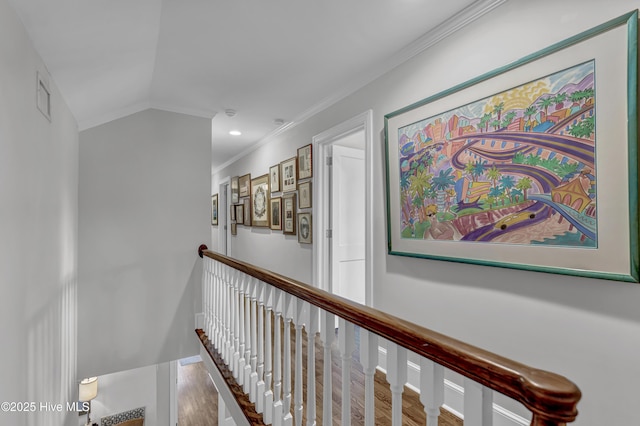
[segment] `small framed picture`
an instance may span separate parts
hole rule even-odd
[[[251,204],[251,199],[247,197],[243,199],[243,224],[246,226],[250,226],[252,225]]]
[[[211,224],[214,225],[218,225],[218,194],[214,194],[212,197],[212,201],[211,220]]]
[[[232,224],[231,222],[231,235],[237,235],[237,225],[234,221]]]
[[[296,235],[296,194],[294,193],[282,197],[282,211],[283,233],[285,234]]]
[[[312,216],[310,212],[305,213],[298,213],[298,243],[311,244],[312,242]]]
[[[302,147],[297,150],[298,166],[298,179],[304,179],[312,177],[312,144],[307,145]]]
[[[250,196],[250,191],[251,177],[250,173],[245,175],[239,177],[239,197],[246,197]]]
[[[235,208],[236,223],[239,224],[244,224],[244,205],[242,204],[238,204],[234,206]]]
[[[232,222],[236,220],[236,210],[235,205],[231,205],[230,208],[230,215],[229,217]]]
[[[236,176],[231,178],[231,203],[236,205],[239,201],[239,178],[240,177]]]
[[[280,169],[280,163],[271,167],[269,171],[269,181],[270,189],[271,193],[280,192],[281,188]]]
[[[311,193],[312,185],[312,181],[305,181],[307,182],[302,182],[298,184],[299,208],[303,209],[312,208],[312,191]]]
[[[297,190],[297,173],[296,169],[297,162],[297,158],[293,156],[293,158],[286,160],[281,163],[282,183],[282,192],[291,192]]]
[[[257,227],[269,227],[269,175],[266,174],[251,180],[251,204],[252,208],[251,215],[251,225]]]
[[[271,213],[270,220],[270,228],[273,230],[283,230],[282,223],[282,198],[280,197],[270,198],[270,209]]]

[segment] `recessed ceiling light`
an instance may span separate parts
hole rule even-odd
[[[240,136],[242,133],[240,131],[236,130],[233,130],[228,133],[231,135],[236,136]]]

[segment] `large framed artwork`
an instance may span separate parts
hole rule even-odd
[[[637,29],[638,12],[635,11],[525,57],[515,62],[391,113],[385,116],[388,241],[390,254],[616,280],[638,282],[638,274]]]
[[[266,174],[251,180],[251,205],[252,209],[251,214],[251,218],[252,226],[257,227],[270,227],[269,218],[269,211],[270,207],[269,200],[269,175]]]

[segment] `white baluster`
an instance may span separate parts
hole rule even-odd
[[[274,367],[273,371],[274,383],[273,421],[273,426],[281,426],[283,417],[282,386],[282,325],[281,321],[283,309],[283,295],[281,290],[275,290],[275,306],[274,341]]]
[[[425,358],[421,358],[420,363],[420,400],[424,407],[427,419],[427,426],[437,426],[439,421],[438,418],[440,414],[440,408],[444,402],[444,367],[432,361]]]
[[[203,330],[211,340],[212,333],[211,335],[210,331],[209,323],[210,318],[209,299],[209,279],[208,268],[209,262],[207,261],[208,257],[204,257],[203,262],[202,286],[203,300],[203,310],[205,317],[204,325]]]
[[[221,315],[222,313],[220,309],[221,291],[220,264],[217,261],[214,267],[214,303],[213,308],[215,315],[215,331],[214,346],[219,353],[221,346],[221,333],[222,329],[221,322]]]
[[[225,267],[225,281],[228,285],[225,285],[225,297],[226,303],[224,306],[224,310],[225,314],[224,318],[225,328],[225,344],[223,352],[223,358],[228,366],[232,354],[231,350],[232,346],[231,336],[232,330],[232,313],[230,307],[231,303],[233,303],[233,290],[230,285],[231,285],[231,273],[229,267]]]
[[[295,364],[294,368],[295,372],[294,414],[295,422],[296,426],[302,426],[303,412],[303,381],[302,372],[303,368],[302,363],[302,333],[304,321],[305,304],[301,300],[297,300],[294,312],[295,332]]]
[[[308,342],[307,365],[307,426],[314,426],[316,423],[316,386],[315,363],[315,337],[318,330],[318,307],[308,304],[308,320],[306,325]]]
[[[390,385],[392,396],[392,426],[402,426],[402,395],[407,379],[407,353],[405,348],[399,346],[392,342],[388,342],[387,347],[387,380]]]
[[[238,331],[238,293],[235,287],[235,284],[239,276],[239,272],[232,272],[229,278],[229,291],[231,294],[231,301],[228,307],[231,320],[231,325],[229,328],[231,332],[229,339],[231,343],[229,363],[227,363],[235,378],[238,374],[238,360],[240,357],[238,353],[238,349],[240,346],[240,334]]]
[[[273,377],[272,372],[273,365],[272,346],[272,319],[274,295],[275,290],[272,286],[268,285],[266,287],[266,306],[267,310],[265,316],[265,384],[264,407],[263,420],[266,425],[271,424],[273,411],[272,409],[274,396],[272,388]]]
[[[291,411],[292,401],[291,388],[292,390],[291,369],[291,324],[296,304],[296,300],[295,297],[289,294],[285,294],[284,319],[284,338],[283,383],[283,426],[291,426],[293,422],[293,417]]]
[[[332,418],[333,420],[332,409],[333,404],[332,397],[332,393],[333,389],[332,384],[332,361],[331,347],[335,339],[335,315],[321,309],[321,329],[320,336],[323,343],[324,353],[323,378],[323,425],[332,425]]]
[[[245,318],[244,322],[245,328],[245,351],[244,355],[245,363],[244,371],[240,373],[243,374],[243,389],[246,394],[250,394],[251,366],[251,359],[252,351],[251,347],[252,343],[251,328],[251,300],[250,296],[251,291],[250,289],[251,277],[246,276],[242,283],[242,287],[244,292],[244,298]]]
[[[493,414],[492,408],[493,402],[493,393],[491,389],[485,387],[471,379],[465,378],[464,383],[464,422],[465,426],[491,426]]]
[[[364,413],[365,426],[375,426],[374,377],[378,361],[378,336],[360,327],[360,361],[363,367],[363,371],[365,376],[365,415]]]
[[[257,280],[252,278],[250,287],[251,301],[251,328],[250,332],[251,336],[251,357],[250,364],[251,368],[250,381],[250,401],[255,404],[257,399],[257,387],[258,377],[257,368],[258,350],[257,337],[258,339],[257,330]]]
[[[246,344],[245,327],[245,303],[242,285],[242,278],[237,283],[236,291],[237,297],[237,303],[238,309],[236,317],[237,319],[237,330],[239,338],[239,343],[237,347],[237,355],[238,359],[237,364],[237,368],[234,372],[234,377],[240,386],[244,386],[244,368],[246,364],[245,353]],[[234,364],[235,362],[235,353],[234,355]]]
[[[264,412],[264,394],[265,390],[264,373],[264,320],[265,298],[265,282],[259,281],[257,285],[258,302],[257,313],[257,321],[258,325],[257,335],[258,355],[256,371],[257,371],[258,381],[256,387],[256,412],[260,414]]]
[[[341,417],[343,426],[349,426],[351,421],[351,406],[350,383],[350,379],[352,362],[352,354],[355,349],[354,326],[353,324],[341,318],[339,320],[339,326],[338,337],[342,363],[342,415]]]

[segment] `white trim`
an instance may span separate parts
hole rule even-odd
[[[313,182],[313,208],[314,219],[312,256],[313,260],[313,286],[329,291],[326,287],[328,269],[330,261],[328,254],[329,246],[323,234],[330,216],[328,210],[329,202],[324,199],[328,191],[322,190],[329,184],[325,173],[324,160],[333,142],[357,131],[364,131],[365,145],[365,282],[365,301],[368,306],[372,306],[373,270],[373,211],[373,111],[369,110],[312,137],[314,163],[315,162]]]
[[[226,409],[238,426],[251,426],[240,407],[221,373],[211,359],[209,353],[200,345],[200,355],[204,364],[208,371],[213,383],[224,402]]]
[[[445,391],[445,402],[443,406],[446,410],[463,419],[464,395],[464,388],[450,380],[444,379]],[[493,402],[493,426],[530,426],[530,421],[514,413]],[[419,383],[420,377],[420,366],[408,360],[407,365],[407,377],[408,381],[406,386],[415,392],[420,393]],[[386,366],[387,352],[385,348],[379,347],[378,365],[378,370],[386,374]]]
[[[376,67],[369,69],[367,73],[360,75],[348,82],[331,95],[321,100],[315,105],[303,112],[290,122],[268,134],[222,164],[214,168],[214,173],[221,171],[238,160],[270,142],[274,137],[303,123],[310,118],[340,101],[396,67],[424,51],[507,1],[508,0],[478,0],[441,24],[396,53]]]
[[[218,187],[218,210],[218,252],[224,255],[229,255],[231,247],[230,248],[231,238],[231,229],[229,217],[230,191],[230,186],[231,177],[227,176],[219,182]],[[223,191],[226,186],[225,203],[224,208],[221,208],[220,195]],[[224,218],[224,222],[220,220]],[[223,240],[224,242],[224,248],[223,245]]]
[[[170,414],[169,425],[173,426],[178,424],[178,406],[177,383],[177,375],[178,361],[174,360],[169,363],[169,382]]]

